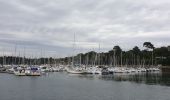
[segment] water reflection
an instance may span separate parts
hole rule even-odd
[[[80,78],[85,78],[90,80],[99,79],[107,81],[112,81],[125,82],[125,81],[138,83],[152,85],[159,85],[170,86],[170,73],[152,72],[154,73],[116,73],[113,75],[69,75],[72,76],[76,76]]]

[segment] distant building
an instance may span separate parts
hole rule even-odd
[[[168,58],[166,57],[162,57],[164,56],[160,57],[156,57],[156,59],[163,59],[161,60],[166,59]]]
[[[170,46],[168,46],[168,51],[170,51]]]

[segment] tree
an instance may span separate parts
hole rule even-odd
[[[113,50],[117,56],[121,56],[120,55],[122,51],[122,49],[118,46],[114,46]]]
[[[121,63],[122,59],[122,49],[117,45],[116,47],[115,45],[113,49],[114,53],[114,66],[116,66],[116,65]],[[121,58],[121,59],[120,60],[120,58]]]
[[[148,49],[152,49],[153,50],[155,48],[153,44],[150,42],[144,42],[143,45],[143,47],[146,47]]]
[[[150,49],[152,49],[152,66],[153,64],[153,53],[155,48],[153,44],[150,42],[145,42],[144,41],[143,46],[147,48],[147,50]]]
[[[135,46],[132,50],[132,51],[135,55],[139,55],[141,51],[140,51],[139,47]]]

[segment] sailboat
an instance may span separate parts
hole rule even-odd
[[[70,67],[68,67],[67,70],[68,73],[73,74],[86,74],[86,71],[82,69],[78,69]]]
[[[81,68],[75,68],[74,61],[74,55],[72,57],[72,65],[67,67],[66,69],[68,73],[75,74],[85,74],[87,72]],[[74,39],[73,50],[73,54],[74,54],[75,48],[75,33],[74,35]]]

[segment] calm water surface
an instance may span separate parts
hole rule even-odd
[[[139,74],[116,74],[111,76],[89,75],[72,75],[65,73],[51,73],[44,75],[40,77],[26,77],[28,76],[22,77],[16,76],[9,74],[0,73],[0,100],[170,100],[170,75],[168,74],[162,74],[158,73],[146,74],[147,73]]]

